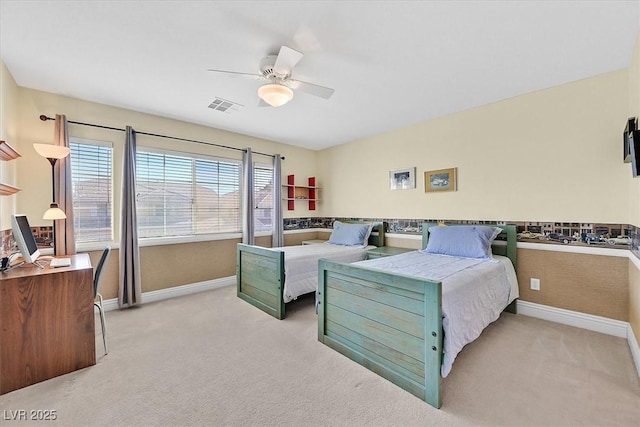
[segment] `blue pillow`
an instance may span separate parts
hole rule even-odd
[[[334,221],[332,233],[328,242],[334,244],[350,246],[367,246],[368,243],[368,239],[372,229],[373,224],[348,224],[338,221]]]
[[[491,245],[493,241],[502,230],[498,227],[484,226],[437,226],[429,228],[429,239],[425,252],[430,253],[447,255],[470,258],[491,259],[492,257]]]

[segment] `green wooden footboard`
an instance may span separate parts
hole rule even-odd
[[[236,270],[237,286],[237,296],[278,319],[283,319],[285,315],[285,304],[283,300],[283,291],[285,278],[284,261],[284,252],[267,248],[242,244],[237,244],[237,266]]]
[[[237,281],[237,296],[280,320],[285,319],[285,305],[283,297],[285,278],[285,255],[284,251],[239,243],[237,247],[236,277]],[[372,232],[369,238],[369,245],[384,246],[385,222],[374,222]],[[361,223],[363,222],[346,221],[350,223]]]
[[[363,267],[320,260],[319,264],[318,321],[318,340],[437,408],[441,407],[442,319],[441,300],[442,296],[441,283],[374,270]]]

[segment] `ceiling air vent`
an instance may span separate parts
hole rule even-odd
[[[240,107],[243,107],[243,105],[238,103],[217,97],[216,97],[208,107],[214,110],[222,112],[231,113],[231,111],[238,111]]]

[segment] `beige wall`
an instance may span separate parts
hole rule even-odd
[[[226,240],[144,247],[140,248],[142,293],[183,285],[191,284],[235,275],[236,244],[240,242],[240,238]],[[100,287],[100,292],[104,299],[117,298],[118,294],[118,269],[119,251],[116,247],[111,253],[103,269]],[[93,267],[97,266],[102,251],[89,251],[90,256]]]
[[[640,121],[640,31],[636,41],[636,45],[630,66],[628,70],[629,98],[628,117],[637,117]],[[629,222],[633,224],[637,227],[640,227],[640,177],[634,179],[629,177],[631,176],[630,170],[626,177],[630,181],[629,190]]]
[[[0,139],[5,141],[10,144],[13,148],[19,151],[17,136],[17,130],[16,119],[18,112],[18,88],[13,78],[3,63],[0,60]],[[9,218],[11,214],[15,212],[16,206],[16,202],[18,194],[10,196],[0,196],[0,230],[4,230],[11,227]],[[6,162],[0,162],[0,182],[17,187],[17,163],[19,159]]]
[[[629,282],[630,294],[629,311],[629,320],[635,335],[636,341],[640,343],[640,261],[633,263],[629,263]],[[638,117],[640,120],[640,33],[639,31],[631,64],[629,68],[629,117]],[[630,178],[630,172],[627,176],[627,180],[631,181],[629,187],[629,222],[633,224],[637,227],[640,227],[640,177],[636,178]]]
[[[521,300],[628,322],[629,306],[629,284],[628,258],[608,256],[525,249],[518,249],[517,255],[518,259],[517,272]],[[529,288],[530,278],[540,278],[540,291],[534,291]]]
[[[636,338],[636,342],[640,343],[640,262],[634,263],[636,264],[630,262],[628,267],[629,271],[628,273],[629,277],[629,322]]]
[[[327,215],[357,217],[555,221],[627,223],[629,209],[628,186],[629,166],[621,161],[621,133],[627,114],[627,69],[521,96],[328,149],[319,153],[320,174],[329,190],[325,195],[324,211]],[[424,171],[458,167],[458,192],[424,194]],[[389,191],[388,171],[416,166],[417,170],[417,189]]]

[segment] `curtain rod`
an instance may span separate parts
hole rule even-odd
[[[190,142],[208,145],[245,152],[245,149],[207,142],[183,138],[151,133],[135,131],[138,134],[162,138],[172,139],[181,141]],[[123,132],[127,130],[124,129],[95,124],[79,122],[75,121],[67,120],[68,123],[81,125]],[[40,115],[39,117],[41,121],[55,120],[55,118],[48,117],[45,115]],[[275,155],[252,151],[252,153],[266,156],[271,157],[275,157]],[[284,160],[285,156],[280,158]]]

